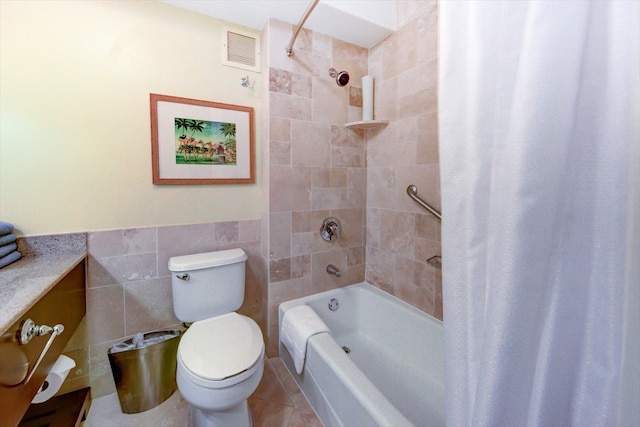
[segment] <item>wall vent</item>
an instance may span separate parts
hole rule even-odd
[[[222,61],[224,65],[257,72],[260,72],[260,36],[257,34],[233,28],[225,27],[223,31]]]

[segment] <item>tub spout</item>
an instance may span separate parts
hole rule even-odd
[[[337,277],[341,277],[341,273],[338,268],[331,264],[328,264],[326,268],[326,272],[330,274],[334,275]]]

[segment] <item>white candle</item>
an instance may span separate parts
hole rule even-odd
[[[374,80],[372,76],[363,76],[362,79],[362,90],[363,112],[363,121],[373,121],[373,98]]]

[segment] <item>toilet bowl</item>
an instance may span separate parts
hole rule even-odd
[[[177,366],[177,379],[178,387],[183,397],[191,406],[191,427],[234,426],[251,426],[252,422],[247,399],[256,389],[262,377],[264,366],[264,345],[261,332],[257,324],[250,318],[233,312],[193,323],[183,335],[178,349]]]
[[[265,349],[261,330],[253,319],[235,312],[240,306],[244,298],[244,286],[246,254],[240,248],[171,258],[168,267],[172,272],[172,286],[174,310],[178,319],[184,322],[193,322],[183,334],[177,350],[177,370],[176,381],[181,394],[190,407],[190,427],[218,427],[227,426],[248,427],[253,425],[247,399],[256,389],[263,375]]]

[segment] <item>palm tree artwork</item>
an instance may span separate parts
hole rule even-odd
[[[174,121],[175,135],[175,154],[176,164],[201,165],[236,165],[236,123],[231,123],[210,121],[176,117]]]

